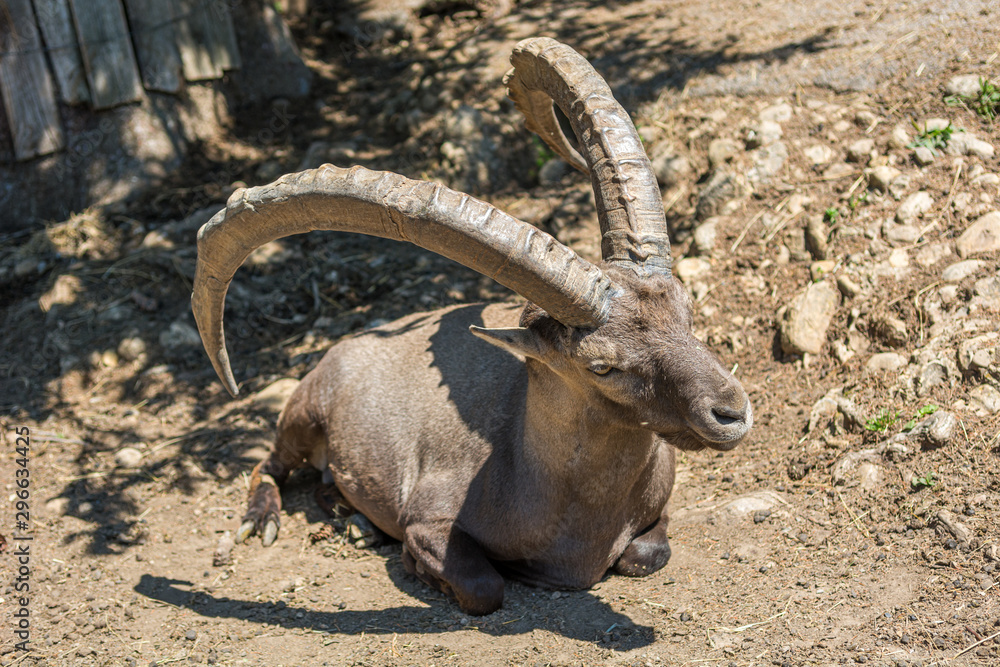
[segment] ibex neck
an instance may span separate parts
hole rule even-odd
[[[546,367],[529,362],[529,375],[523,443],[524,464],[543,472],[548,479],[566,478],[576,484],[586,483],[598,494],[602,489],[618,493],[629,487],[641,476],[654,458],[654,438],[652,432],[622,424],[612,406],[596,405],[584,395],[580,389],[571,385]]]

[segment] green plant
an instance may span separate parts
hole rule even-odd
[[[1000,114],[1000,89],[982,76],[979,80],[980,90],[972,96],[960,95],[952,95],[945,98],[945,104],[965,106],[992,123]]]
[[[922,488],[933,488],[936,483],[936,475],[932,470],[922,476],[914,476],[911,480],[911,485],[914,489],[918,490]]]
[[[867,203],[868,199],[868,192],[867,190],[859,195],[851,196],[848,202],[849,208],[853,211],[861,204]]]
[[[898,412],[892,412],[882,409],[876,417],[868,420],[865,425],[866,430],[874,432],[882,433],[899,420],[899,416]]]
[[[920,408],[915,414],[902,428],[903,431],[910,431],[917,425],[918,420],[937,411],[938,406],[932,404],[928,404]]]
[[[531,138],[535,156],[534,163],[536,173],[548,161],[556,157],[556,155],[541,138],[536,135],[532,135]]]
[[[839,211],[834,207],[830,207],[824,211],[824,220],[832,223],[836,222],[839,215]]]
[[[914,121],[913,125],[918,131],[918,137],[908,145],[909,148],[926,147],[936,155],[936,149],[942,149],[946,147],[953,133],[958,130],[949,122],[947,126],[943,128],[926,128],[926,124],[922,130]]]

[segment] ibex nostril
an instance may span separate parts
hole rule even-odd
[[[745,421],[746,413],[745,409],[734,409],[727,406],[717,406],[712,408],[712,415],[720,425],[728,425],[737,422]]]

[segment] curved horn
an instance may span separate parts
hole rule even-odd
[[[220,377],[232,395],[238,394],[225,345],[223,322],[225,295],[234,273],[255,248],[278,238],[314,230],[346,231],[411,242],[487,275],[542,307],[555,319],[568,326],[595,327],[607,320],[611,299],[618,290],[602,271],[545,233],[481,201],[435,183],[415,181],[393,173],[371,171],[357,166],[347,170],[325,165],[317,169],[288,175],[269,185],[236,191],[223,209],[199,230],[198,257],[191,304],[205,349]]]
[[[630,117],[614,98],[608,85],[587,60],[571,48],[550,38],[532,38],[517,43],[511,57],[512,69],[505,78],[509,96],[526,118],[526,127],[540,135],[553,150],[575,167],[580,168],[580,154],[572,148],[559,126],[551,106],[554,101],[570,121],[591,174],[602,235],[602,254],[605,261],[630,265],[639,273],[669,273],[671,265],[668,235],[661,196],[651,165]]]

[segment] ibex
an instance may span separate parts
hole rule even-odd
[[[670,557],[666,507],[674,482],[675,448],[730,450],[744,439],[752,424],[752,410],[744,388],[692,332],[692,309],[685,289],[671,274],[671,255],[661,195],[633,123],[598,73],[574,50],[549,38],[524,40],[515,47],[504,83],[527,125],[567,162],[591,176],[602,237],[602,263],[594,266],[545,233],[481,201],[434,183],[414,181],[393,173],[330,166],[285,176],[269,185],[236,191],[219,213],[200,230],[192,304],[205,349],[230,393],[238,393],[225,346],[223,320],[225,294],[236,270],[254,249],[274,239],[318,229],[355,232],[411,242],[483,273],[529,300],[521,309],[507,305],[466,305],[412,315],[339,341],[302,381],[280,414],[274,452],[252,471],[249,507],[238,538],[261,532],[265,546],[278,536],[281,487],[292,470],[308,462],[323,472],[331,492],[401,544],[406,571],[455,598],[465,613],[486,615],[502,606],[505,575],[543,588],[589,588],[611,570],[629,576],[645,576],[663,567]],[[567,116],[577,137],[579,153],[562,133],[552,102]]]

